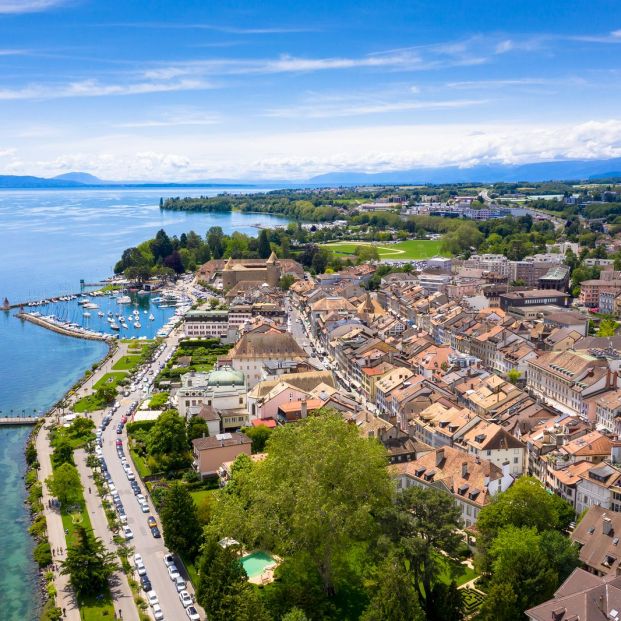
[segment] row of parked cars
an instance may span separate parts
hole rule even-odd
[[[195,608],[193,598],[186,589],[186,582],[181,576],[177,568],[174,558],[171,554],[164,555],[164,562],[167,568],[169,576],[175,585],[181,602],[190,621],[200,621],[200,616]],[[154,617],[157,621],[163,621],[164,617],[157,594],[153,589],[143,560],[141,554],[134,554],[134,561],[135,569],[139,576],[142,588],[145,592],[147,600],[152,609]]]

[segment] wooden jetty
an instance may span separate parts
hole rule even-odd
[[[40,419],[40,417],[11,416],[13,417],[0,417],[0,426],[18,426],[35,425]]]

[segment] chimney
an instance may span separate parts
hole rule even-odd
[[[484,487],[486,488],[488,487],[490,482],[490,478],[489,476],[485,476],[484,479]]]
[[[468,467],[468,463],[469,462],[465,461],[462,463],[461,470],[461,474],[462,478],[467,478],[468,474],[469,474]]]
[[[301,419],[305,419],[307,416],[307,401],[305,398],[301,403],[301,408],[300,413]]]
[[[443,448],[436,450],[436,466],[440,466],[445,457],[444,450]]]
[[[603,529],[602,531],[604,535],[610,535],[612,531],[612,523],[611,519],[607,517],[603,517]]]

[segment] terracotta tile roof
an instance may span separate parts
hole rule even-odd
[[[480,506],[486,504],[490,498],[487,482],[498,479],[502,477],[502,470],[496,465],[485,459],[478,459],[471,455],[455,448],[446,446],[424,454],[413,461],[388,467],[395,476],[404,475],[430,485],[442,482],[448,491]]]

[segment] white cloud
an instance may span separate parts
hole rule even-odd
[[[19,88],[8,88],[0,89],[0,100],[42,100],[77,97],[90,97],[136,95],[143,94],[179,91],[202,90],[213,88],[212,84],[200,79],[185,79],[176,81],[153,81],[122,84],[104,84],[96,80],[86,80],[61,84],[33,84]]]
[[[17,151],[5,157],[2,168],[20,174],[55,174],[72,170],[86,170],[104,178],[121,179],[186,180],[226,177],[243,179],[264,178],[304,179],[324,172],[353,170],[375,172],[419,167],[456,165],[465,167],[483,163],[522,163],[558,159],[598,159],[621,157],[621,119],[573,124],[482,123],[476,124],[383,125],[329,129],[319,131],[263,132],[232,132],[222,128],[206,131],[194,128],[157,136],[130,132],[105,136],[41,141],[21,142]]]
[[[266,112],[265,116],[280,118],[329,118],[346,117],[399,112],[406,111],[456,109],[485,104],[488,100],[474,99],[461,99],[459,100],[433,101],[390,101],[364,102],[350,102],[321,104],[321,102],[307,105],[273,109]]]
[[[43,11],[63,5],[68,3],[68,0],[0,0],[0,14],[17,14]]]

